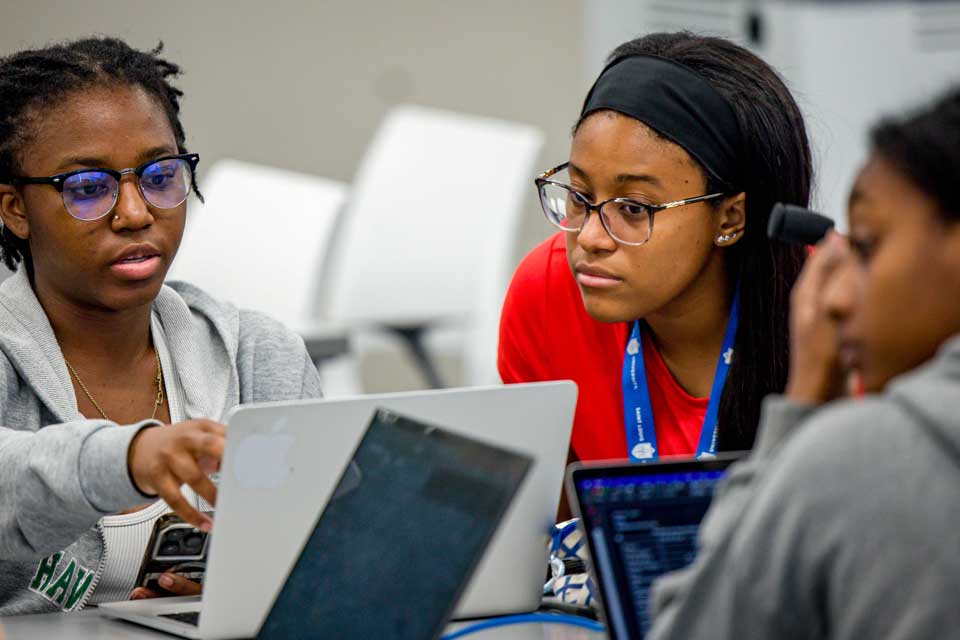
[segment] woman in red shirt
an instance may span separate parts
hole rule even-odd
[[[648,35],[618,47],[588,95],[574,131],[569,161],[536,180],[547,219],[562,230],[534,249],[518,267],[501,315],[499,369],[505,383],[571,378],[579,384],[579,395],[571,446],[571,459],[629,458],[640,461],[669,455],[708,456],[719,450],[748,449],[752,444],[763,396],[784,388],[788,364],[788,295],[805,258],[803,249],[769,241],[766,232],[769,213],[775,201],[807,205],[812,175],[810,150],[800,110],[774,69],[748,51],[723,39],[681,33]]]

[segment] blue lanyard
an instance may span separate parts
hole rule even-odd
[[[624,360],[622,378],[626,436],[629,456],[632,461],[648,462],[658,458],[656,434],[641,341],[640,321],[635,321],[628,343]],[[740,286],[736,290],[713,383],[696,453],[698,459],[714,457],[717,450],[717,423],[719,406],[724,386],[732,359],[739,318]]]

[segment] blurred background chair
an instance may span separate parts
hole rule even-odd
[[[403,380],[398,387],[498,384],[496,365],[497,328],[501,303],[514,267],[513,251],[525,202],[532,193],[534,165],[544,141],[544,134],[532,126],[404,104],[389,111],[366,151],[335,232],[323,272],[318,314],[328,322],[350,328],[352,351],[346,377],[362,375],[365,368],[375,376],[398,348],[405,348],[423,378],[419,384]],[[323,374],[328,388],[350,390],[350,382],[331,374],[332,366]],[[439,361],[455,363],[442,374]],[[386,390],[379,388],[358,384],[365,391]]]
[[[186,229],[179,253],[168,276],[168,280],[184,280],[240,307],[265,312],[303,335],[315,361],[343,353],[348,345],[346,336],[337,329],[316,327],[314,314],[320,270],[338,214],[345,200],[348,185],[332,180],[224,158],[205,172],[201,172],[199,184],[206,203],[191,199]]]

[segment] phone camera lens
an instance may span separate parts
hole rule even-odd
[[[159,552],[159,556],[176,556],[180,554],[180,545],[176,542],[165,542],[161,547]]]
[[[198,534],[193,534],[186,537],[183,542],[183,546],[186,551],[192,554],[198,553],[202,549],[204,540],[202,536]]]
[[[183,537],[186,532],[183,528],[178,528],[176,529],[172,529],[167,531],[164,536],[164,541],[175,542],[179,542]]]

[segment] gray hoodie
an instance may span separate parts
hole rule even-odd
[[[0,584],[0,615],[80,610],[92,594],[104,567],[103,538],[98,523],[100,517],[142,504],[145,498],[133,485],[127,469],[127,449],[138,430],[158,422],[148,421],[120,428],[110,421],[85,419],[78,410],[72,384],[56,338],[22,268],[0,286]],[[319,397],[319,376],[299,337],[269,317],[218,302],[190,284],[173,283],[163,287],[153,305],[155,320],[160,323],[183,397],[184,414],[189,418],[219,419],[238,403]]]
[[[655,620],[650,639],[832,638],[845,640],[960,637],[960,489],[960,336],[954,336],[930,363],[893,381],[882,395],[832,403],[816,410],[773,397],[766,401],[758,444],[748,459],[732,467],[700,529],[698,558],[688,569],[665,576],[654,585],[653,604]]]

